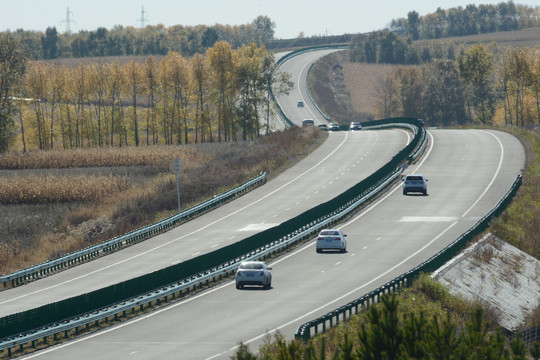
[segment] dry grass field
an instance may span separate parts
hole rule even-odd
[[[449,41],[465,45],[473,45],[479,42],[484,44],[494,42],[496,42],[498,46],[505,47],[520,47],[524,46],[529,47],[540,45],[540,28],[536,27],[537,28],[529,28],[517,31],[500,32],[459,37],[445,38],[444,41]]]
[[[169,162],[177,157],[183,163],[180,177],[181,204],[184,209],[255,177],[263,170],[275,175],[301,158],[309,151],[320,144],[324,138],[316,128],[294,128],[283,132],[271,134],[248,142],[226,143],[211,143],[177,146],[150,146],[41,152],[26,154],[8,154],[0,156],[0,228],[0,272],[5,274],[117,236],[177,213],[178,207],[175,175],[169,171]]]
[[[350,95],[353,109],[358,113],[365,113],[374,116],[376,104],[378,100],[377,91],[378,85],[384,78],[388,74],[396,69],[397,65],[344,62],[341,64],[343,67],[344,81],[346,88]]]

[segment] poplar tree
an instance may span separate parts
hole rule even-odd
[[[494,99],[492,92],[491,76],[493,68],[492,59],[492,55],[490,55],[482,44],[478,44],[468,49],[467,49],[463,55],[458,56],[457,61],[460,76],[463,80],[466,87],[469,111],[469,116],[471,119],[476,118],[480,123],[485,124],[490,122],[493,113]]]
[[[0,33],[0,153],[7,152],[10,140],[15,136],[15,125],[13,119],[13,115],[16,109],[13,99],[19,96],[20,88],[22,81],[27,69],[28,54],[22,44],[11,35],[7,33]]]

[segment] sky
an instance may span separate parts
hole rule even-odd
[[[67,8],[70,12],[70,30],[75,33],[81,30],[94,30],[101,26],[110,29],[116,25],[140,27],[143,7],[146,26],[161,24],[167,27],[174,25],[238,25],[250,23],[259,15],[268,16],[275,24],[275,37],[285,39],[298,37],[301,32],[306,36],[323,35],[339,35],[347,33],[361,33],[384,29],[394,19],[407,17],[408,12],[414,10],[423,15],[434,12],[438,7],[445,9],[472,4],[496,4],[504,1],[445,0],[278,0],[155,0],[149,1],[109,0],[0,0],[0,31],[14,31],[18,29],[44,31],[49,27],[56,27],[59,32],[66,32]],[[540,5],[540,0],[514,0],[514,3],[535,7]]]

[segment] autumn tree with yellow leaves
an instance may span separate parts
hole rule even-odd
[[[274,55],[263,46],[259,47],[253,43],[234,50],[229,43],[221,41],[216,43],[204,54],[198,54],[188,59],[173,51],[162,58],[147,57],[142,63],[134,59],[122,64],[117,61],[107,62],[79,63],[75,68],[43,61],[31,62],[22,88],[31,100],[19,126],[16,144],[10,150],[16,151],[22,148],[47,150],[59,147],[65,148],[100,147],[200,143],[218,141],[231,141],[251,139],[271,130],[269,119],[274,108],[271,96],[272,88],[279,93],[287,92],[292,86],[288,75],[277,71]]]

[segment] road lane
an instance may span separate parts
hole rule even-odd
[[[518,140],[509,134],[497,131],[469,130],[430,130],[430,147],[423,160],[406,172],[420,172],[428,177],[428,196],[402,195],[399,185],[340,227],[348,236],[348,250],[346,254],[334,253],[316,254],[313,240],[295,251],[272,262],[273,274],[273,287],[269,290],[236,290],[232,281],[137,319],[37,354],[36,359],[63,359],[100,353],[104,359],[125,358],[152,359],[158,356],[171,357],[181,355],[181,359],[229,359],[239,341],[249,344],[252,350],[256,350],[266,337],[278,331],[290,339],[299,325],[338,307],[389,281],[430,257],[455,239],[495,205],[511,184],[524,165],[524,151]]]

